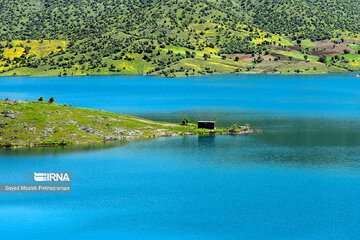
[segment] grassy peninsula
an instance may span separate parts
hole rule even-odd
[[[0,100],[0,147],[41,146],[70,145],[75,144],[89,144],[120,140],[176,136],[218,134],[243,134],[256,132],[260,131],[247,128],[240,129],[236,126],[231,128],[210,130],[206,129],[198,129],[196,125],[190,123],[178,124],[152,121],[135,117],[101,111],[75,107],[40,101],[28,101]]]
[[[30,0],[0,0],[0,53],[0,76],[64,76],[87,75],[155,75],[169,77],[201,76],[213,74],[246,73],[268,73],[305,74],[360,71],[360,3],[351,0],[339,1],[324,0],[320,1],[290,0],[277,1],[245,0],[130,0],[86,0],[82,1],[66,0],[52,0],[46,1]]]

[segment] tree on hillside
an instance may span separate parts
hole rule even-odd
[[[53,103],[55,100],[55,98],[54,97],[50,97],[48,101],[49,103]]]
[[[319,56],[318,62],[325,63],[327,62],[327,59],[325,55],[324,55],[320,57]]]

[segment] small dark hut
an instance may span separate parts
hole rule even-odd
[[[198,121],[198,128],[209,129],[215,129],[215,121]]]

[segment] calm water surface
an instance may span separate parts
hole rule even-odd
[[[0,183],[32,183],[32,172],[61,171],[72,171],[72,194],[0,194],[0,239],[8,239],[128,239],[360,239],[360,79],[354,78],[354,74],[329,74],[304,76],[268,75],[242,75],[173,79],[140,76],[128,77],[111,76],[52,78],[34,78],[26,77],[0,78],[0,98],[11,98],[29,100],[37,99],[41,95],[47,98],[53,95],[58,103],[71,103],[75,106],[91,108],[136,115],[156,120],[179,122],[185,115],[194,121],[215,118],[218,126],[249,123],[254,127],[264,129],[266,133],[250,136],[182,137],[78,147],[0,150]]]

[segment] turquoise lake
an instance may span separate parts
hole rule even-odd
[[[33,183],[32,172],[72,172],[72,192],[59,194],[51,193],[0,193],[0,239],[256,239],[360,239],[360,79],[353,74],[299,75],[232,75],[171,79],[143,76],[94,76],[72,77],[12,77],[0,78],[0,98],[35,100],[40,96],[49,97],[54,96],[56,102],[138,116],[155,120],[178,122],[186,115],[191,121],[215,119],[218,127],[249,123],[252,127],[264,129],[264,133],[245,136],[187,137],[163,138],[140,141],[111,143],[102,145],[23,149],[0,149],[0,184],[21,183]]]

